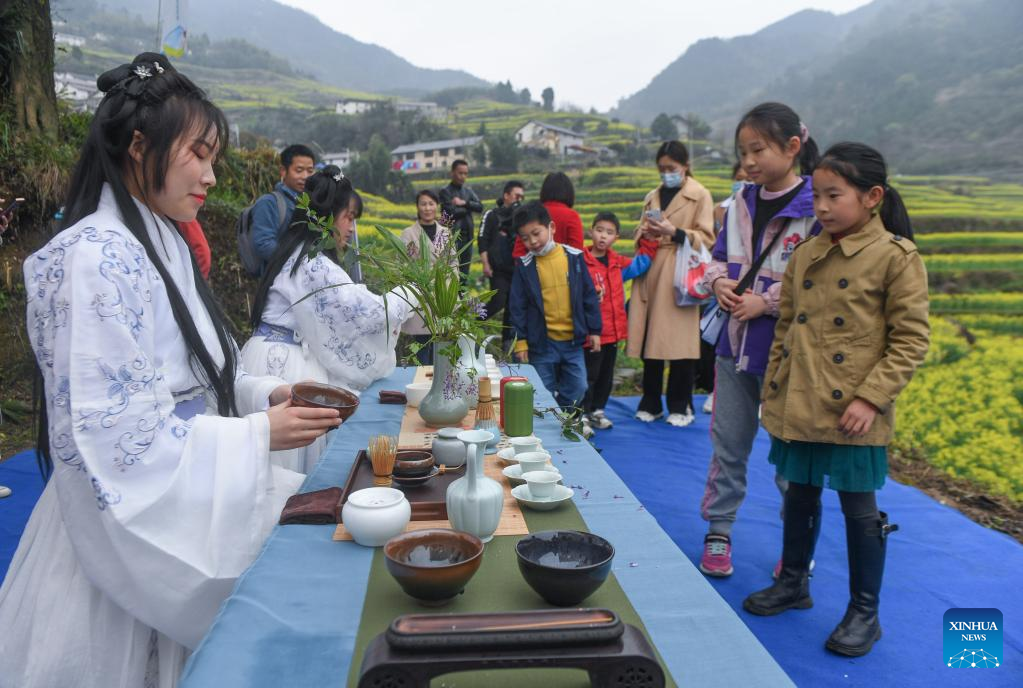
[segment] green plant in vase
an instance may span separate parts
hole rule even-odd
[[[350,272],[356,261],[360,264],[366,283],[389,298],[403,298],[422,319],[431,339],[424,344],[413,343],[410,348],[413,355],[423,346],[434,346],[435,373],[433,386],[419,411],[430,425],[431,404],[435,402],[450,408],[444,417],[449,425],[458,409],[451,401],[472,399],[478,392],[475,367],[465,362],[467,351],[473,351],[488,335],[500,333],[501,322],[487,320],[484,304],[495,292],[487,290],[472,295],[462,283],[457,265],[457,250],[454,241],[432,244],[424,234],[418,244],[406,245],[387,228],[377,225],[378,241],[362,249],[350,245],[338,250],[332,235],[333,217],[321,218],[309,206],[308,199],[304,193],[297,201],[297,207],[305,210],[309,218],[309,229],[321,234],[310,250],[310,256],[322,251],[336,251],[339,262]],[[460,421],[467,411],[468,404],[456,420]]]

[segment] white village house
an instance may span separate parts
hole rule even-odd
[[[392,159],[392,167],[407,171],[418,171],[436,169],[447,169],[453,161],[460,158],[472,163],[472,149],[484,140],[482,136],[472,136],[472,137],[416,143],[399,146],[391,151]]]
[[[535,120],[531,120],[516,131],[516,138],[520,147],[545,149],[556,155],[567,155],[584,145],[585,136],[569,129]]]
[[[397,112],[415,112],[428,119],[439,120],[446,118],[449,110],[433,102],[417,101],[403,101],[391,99],[369,99],[347,98],[336,101],[335,113],[341,115],[355,115],[364,113],[375,107],[387,102],[392,103]]]

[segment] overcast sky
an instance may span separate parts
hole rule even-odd
[[[642,89],[653,77],[700,38],[747,35],[800,10],[810,8],[842,13],[866,4],[867,0],[584,0],[437,0],[416,3],[409,0],[278,0],[311,13],[330,27],[364,42],[381,45],[420,67],[459,68],[490,81],[511,79],[517,90],[527,86],[537,101],[544,87],[553,86],[558,105],[568,101],[584,108],[610,109],[618,99]],[[798,50],[798,38],[791,47]]]

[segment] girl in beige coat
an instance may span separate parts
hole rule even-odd
[[[799,245],[788,264],[781,291],[778,322],[763,389],[763,424],[773,438],[769,460],[789,482],[785,498],[782,566],[775,584],[746,598],[743,607],[752,614],[769,615],[813,606],[808,587],[809,563],[820,522],[819,498],[824,484],[838,491],[846,524],[851,599],[845,615],[826,642],[826,649],[847,656],[864,656],[881,635],[878,610],[888,533],[897,529],[877,507],[875,491],[883,485],[887,469],[886,449],[894,431],[895,400],[927,353],[929,337],[926,270],[912,239],[909,219],[898,193],[888,185],[886,165],[878,152],[864,144],[844,143],[828,149],[813,176],[814,209],[824,231]]]
[[[713,201],[709,192],[688,174],[688,152],[682,142],[670,141],[662,144],[655,156],[663,183],[646,196],[640,229],[647,238],[657,239],[660,243],[648,273],[634,282],[629,309],[627,355],[644,359],[643,394],[635,418],[645,422],[652,422],[663,415],[662,395],[664,361],[670,362],[667,392],[668,423],[681,427],[693,422],[692,403],[695,363],[700,357],[698,306],[677,307],[673,284],[676,254],[687,237],[695,248],[713,246]]]

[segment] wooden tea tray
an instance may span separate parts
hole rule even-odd
[[[405,531],[433,528],[452,528],[446,514],[446,488],[456,479],[465,475],[466,468],[462,467],[437,476],[421,487],[402,488],[396,484],[392,485],[403,491],[412,506],[412,519]],[[495,535],[526,535],[529,531],[517,501],[511,495],[510,488],[494,456],[489,456],[485,458],[484,473],[501,484],[504,492],[504,503],[500,520]],[[371,467],[366,451],[361,449],[343,490],[342,505],[352,491],[373,486],[373,476]],[[343,524],[338,524],[333,537],[334,541],[352,540]]]

